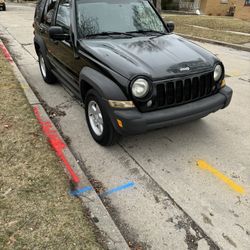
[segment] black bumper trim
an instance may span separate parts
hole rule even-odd
[[[229,105],[232,95],[232,89],[226,86],[216,94],[200,100],[179,106],[145,113],[140,113],[137,109],[125,110],[113,110],[109,107],[110,115],[111,119],[115,128],[117,132],[123,135],[136,134],[143,133],[149,130],[175,125],[186,122],[198,119],[203,117],[211,113],[224,108]],[[123,123],[123,128],[118,127],[116,119],[120,119]]]

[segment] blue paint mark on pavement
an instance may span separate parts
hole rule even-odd
[[[76,196],[81,194],[85,192],[93,190],[94,189],[90,186],[86,186],[86,187],[72,191],[70,193],[71,195]]]
[[[133,182],[129,182],[125,184],[112,189],[110,189],[99,195],[102,196],[106,196],[112,194],[112,193],[120,191],[130,187],[132,187],[136,184]]]

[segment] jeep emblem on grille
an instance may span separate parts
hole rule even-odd
[[[186,68],[180,68],[180,71],[189,71],[191,69],[188,67],[184,67]]]

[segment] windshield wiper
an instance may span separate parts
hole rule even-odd
[[[99,32],[101,33],[96,33],[87,35],[85,36],[86,38],[100,36],[108,36],[119,35],[123,35],[131,37],[133,37],[135,36],[126,32]]]
[[[141,34],[139,33],[143,34],[152,33],[156,33],[160,35],[166,35],[166,33],[164,32],[159,31],[155,30],[136,30],[138,31],[134,31],[126,32],[127,33],[132,33],[132,34],[134,33],[138,33]]]

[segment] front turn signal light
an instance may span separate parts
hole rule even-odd
[[[120,128],[123,128],[123,122],[119,119],[117,119],[117,123]]]
[[[224,87],[226,84],[226,82],[224,78],[221,82],[221,87]]]
[[[113,108],[119,108],[123,109],[130,108],[134,108],[135,106],[133,102],[131,101],[122,101],[112,100],[108,100],[109,105]]]

